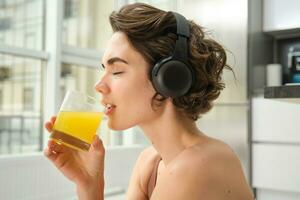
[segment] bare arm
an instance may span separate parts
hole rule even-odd
[[[86,186],[81,185],[77,185],[77,191],[78,199],[81,200],[104,200],[104,179],[94,183],[89,184],[91,185],[84,185]]]
[[[145,193],[142,190],[141,185],[140,174],[139,167],[140,169],[140,164],[141,156],[140,156],[134,167],[132,175],[130,181],[128,189],[126,196],[126,199],[131,200],[142,200],[146,199]]]
[[[141,153],[137,161],[133,170],[126,197],[126,199],[131,200],[148,200],[147,193],[147,184],[149,180],[150,175],[149,172],[151,172],[153,166],[153,162],[152,161],[156,154],[156,151],[152,149],[154,148],[152,147],[151,147],[144,150]]]

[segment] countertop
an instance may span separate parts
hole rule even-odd
[[[264,90],[264,98],[269,99],[274,99],[287,101],[295,103],[300,103],[300,83],[298,86],[298,84],[296,85],[287,85],[279,86],[265,87]]]

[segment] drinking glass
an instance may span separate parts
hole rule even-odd
[[[63,144],[74,149],[88,151],[98,128],[99,127],[104,116],[104,106],[101,105],[99,101],[78,91],[68,91],[65,96],[63,102],[61,106],[55,122],[53,128],[50,138],[54,141],[59,144]]]

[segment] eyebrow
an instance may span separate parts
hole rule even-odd
[[[113,57],[111,58],[107,61],[108,65],[111,65],[115,63],[116,62],[121,62],[127,64],[129,63],[125,60],[118,57]],[[105,69],[105,65],[103,63],[101,64],[104,69]]]

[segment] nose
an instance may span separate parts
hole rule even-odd
[[[94,87],[96,91],[97,91],[103,94],[107,94],[111,91],[110,90],[107,84],[105,83],[101,80],[99,80],[95,85]]]

